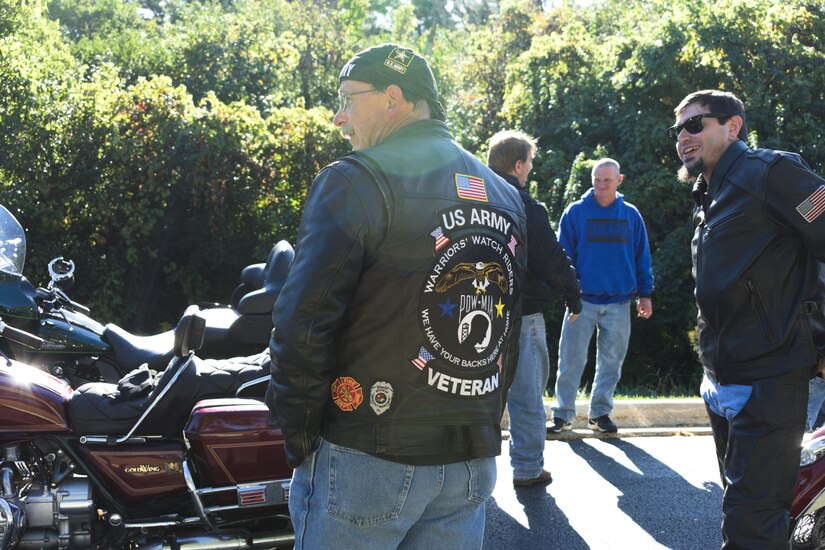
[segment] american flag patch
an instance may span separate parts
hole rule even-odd
[[[459,198],[484,202],[488,202],[485,185],[483,179],[475,176],[460,174],[455,174],[455,180],[457,192]]]
[[[435,238],[435,250],[437,251],[450,242],[448,238],[443,235],[443,231],[441,227],[436,228],[430,235]]]
[[[515,248],[518,243],[514,235],[511,235],[511,239],[507,246],[511,252],[511,253],[515,258]]]
[[[427,363],[428,362],[434,359],[434,356],[431,354],[422,346],[419,352],[419,356],[411,360],[412,364],[416,366],[419,370],[423,370]]]
[[[825,185],[822,185],[812,194],[796,207],[797,210],[807,222],[811,223],[825,211]]]

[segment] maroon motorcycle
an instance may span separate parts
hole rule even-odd
[[[267,379],[256,357],[247,362],[202,360],[193,353],[204,336],[205,320],[195,311],[187,311],[176,329],[176,358],[158,375],[143,366],[114,384],[92,382],[74,390],[66,383],[37,368],[0,356],[0,549],[128,548],[132,549],[275,548],[291,546],[294,540],[287,507],[291,470],[286,464],[281,431],[268,423],[269,411],[262,401]],[[0,322],[0,338],[35,347],[41,342],[37,337]]]
[[[825,426],[813,432],[803,443],[800,472],[794,491],[794,497],[791,509],[791,532],[790,543],[793,550],[804,550],[825,548]]]

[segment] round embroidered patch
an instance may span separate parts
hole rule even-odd
[[[335,404],[343,411],[353,411],[363,402],[363,391],[360,384],[350,377],[339,377],[332,383],[331,388],[332,398]]]
[[[514,271],[513,262],[517,241],[512,234],[512,224],[506,216],[489,207],[464,206],[440,213],[444,224],[433,232],[435,252],[434,262],[423,287],[420,300],[420,318],[427,354],[421,358],[424,363],[436,357],[450,367],[462,369],[479,369],[494,365],[500,354],[511,324],[510,316],[513,304]]]

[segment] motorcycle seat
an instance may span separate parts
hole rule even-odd
[[[116,363],[121,366],[123,372],[127,372],[147,363],[150,369],[160,371],[167,366],[174,355],[174,341],[175,335],[173,330],[150,336],[136,336],[114,324],[110,323],[104,327],[103,337],[112,347]]]
[[[121,392],[118,384],[98,383],[85,384],[74,391],[68,405],[70,425],[76,435],[97,435],[114,436],[125,435],[151,405],[151,410],[134,435],[155,435],[168,437],[180,434],[193,407],[201,400],[210,398],[233,397],[243,384],[269,374],[270,364],[268,350],[252,356],[220,360],[212,359],[204,360],[195,356],[175,358],[167,370],[157,376],[154,387],[148,395],[138,395],[131,399],[121,399]],[[183,370],[164,395],[162,390],[173,380],[178,369]],[[253,394],[260,394],[261,399],[266,388],[264,383]]]

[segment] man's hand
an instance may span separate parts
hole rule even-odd
[[[581,299],[579,295],[574,295],[576,296],[571,296],[566,299],[565,303],[567,310],[569,313],[567,317],[567,323],[573,323],[577,319],[579,315],[582,310],[582,303]]]
[[[825,378],[825,356],[824,356],[819,355],[818,358],[817,372],[821,377]]]
[[[637,307],[637,316],[645,319],[650,318],[653,312],[653,308],[651,298],[648,297],[638,298]]]

